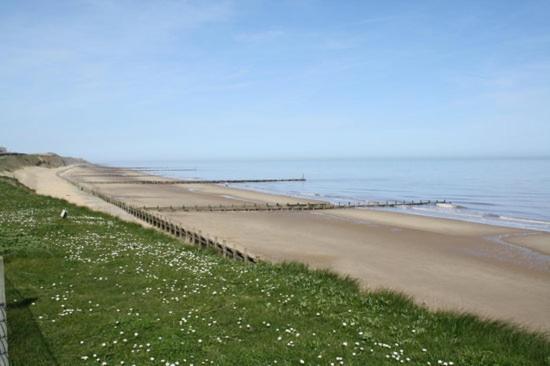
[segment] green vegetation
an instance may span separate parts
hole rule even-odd
[[[550,365],[550,344],[544,336],[525,332],[501,323],[481,321],[473,316],[431,312],[415,305],[403,296],[389,292],[361,293],[354,281],[325,272],[309,270],[301,265],[244,264],[193,248],[160,233],[51,198],[36,195],[20,187],[0,182],[0,251],[4,256],[6,267],[10,357],[13,365],[277,365],[394,365],[402,362],[417,365]],[[61,208],[69,208],[68,220],[59,219]]]
[[[83,160],[71,158],[67,158],[54,154],[23,154],[19,155],[0,155],[0,171],[13,171],[28,166],[39,166],[53,168],[67,165],[73,163],[83,162]]]

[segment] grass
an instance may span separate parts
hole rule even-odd
[[[368,293],[360,292],[355,281],[322,271],[312,271],[299,264],[272,265],[265,263],[253,265],[233,261],[189,246],[158,232],[52,198],[40,196],[22,188],[0,181],[0,253],[4,256],[8,307],[9,347],[12,366],[44,365],[394,365],[402,363],[416,365],[550,365],[550,345],[545,335],[530,333],[503,323],[484,321],[469,315],[431,312],[414,304],[405,296],[385,291]],[[58,215],[63,207],[69,209],[69,218],[63,221]]]
[[[23,155],[0,155],[0,172],[4,171],[9,172],[28,166],[39,166],[52,168],[53,167],[58,167],[66,165],[66,163],[70,163],[78,161],[78,159],[66,158],[52,154],[25,154]]]

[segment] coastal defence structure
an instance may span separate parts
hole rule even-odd
[[[254,182],[288,182],[305,181],[305,178],[289,179],[215,180],[145,180],[91,181],[79,182],[63,175],[59,171],[57,175],[82,191],[86,192],[120,208],[140,220],[183,241],[205,248],[211,248],[223,255],[223,256],[250,263],[256,263],[260,260],[258,256],[252,254],[224,240],[220,241],[215,237],[204,234],[199,230],[190,229],[174,223],[158,213],[179,211],[190,212],[215,212],[248,211],[302,211],[359,208],[372,208],[426,205],[430,204],[449,203],[445,200],[393,201],[381,201],[361,203],[335,204],[326,202],[258,204],[191,206],[152,206],[148,207],[134,206],[92,188],[85,186],[80,183],[91,184],[220,184]],[[94,174],[82,174],[75,177],[88,176],[94,176]],[[133,178],[133,175],[126,175],[127,178]]]
[[[307,180],[304,178],[291,178],[289,179],[249,179],[227,180],[130,180],[108,181],[90,181],[85,183],[94,184],[225,184],[248,183],[259,183],[282,182],[303,182]]]
[[[57,172],[58,176],[72,184],[81,190],[97,197],[120,208],[128,213],[154,227],[184,241],[198,246],[202,248],[210,248],[218,252],[224,256],[249,263],[257,263],[259,258],[243,249],[239,249],[234,245],[228,244],[225,240],[221,241],[204,234],[200,230],[196,231],[171,222],[165,218],[146,211],[141,208],[136,207],[92,189],[82,186],[77,182],[61,175]]]
[[[100,168],[100,170],[105,171],[126,171],[130,170],[135,171],[152,171],[150,172],[160,171],[164,172],[167,171],[173,172],[194,171],[198,170],[195,168],[185,168],[153,167],[140,166],[132,167],[124,167],[102,166],[95,166]]]
[[[322,202],[318,203],[279,203],[271,204],[267,203],[263,204],[226,205],[188,206],[147,206],[141,207],[142,209],[163,212],[173,212],[177,211],[190,212],[213,212],[258,211],[302,211],[339,209],[360,208],[376,208],[406,206],[415,206],[448,203],[446,200],[438,200],[398,201],[395,200],[391,201],[381,201],[351,204],[351,202],[344,204],[343,203],[335,204]]]

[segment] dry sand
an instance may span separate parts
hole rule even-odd
[[[20,169],[9,175],[28,187],[34,190],[39,194],[64,199],[76,205],[89,207],[94,210],[110,214],[118,217],[126,221],[138,223],[149,228],[149,225],[137,219],[123,210],[96,197],[80,190],[57,175],[73,167],[67,167],[54,168],[32,167],[27,167]]]
[[[266,260],[275,261],[300,261],[317,268],[326,268],[357,278],[362,286],[370,288],[391,288],[412,296],[416,301],[435,309],[448,309],[471,312],[489,318],[507,320],[538,330],[550,331],[550,233],[500,227],[381,211],[358,209],[293,212],[184,212],[161,213],[186,227],[194,227],[206,233],[242,247]],[[223,204],[305,202],[291,198],[210,185],[149,185],[131,184],[99,185],[87,184],[95,189],[140,206],[216,205]],[[39,193],[60,197],[128,219],[127,214],[84,193],[59,178],[52,169],[27,168],[15,173],[16,177]],[[65,174],[81,181],[115,180],[107,177],[96,178],[83,176],[100,170],[87,167],[77,167],[67,170]]]

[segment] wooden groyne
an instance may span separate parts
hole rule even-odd
[[[237,205],[160,207],[136,207],[95,190],[82,185],[78,182],[57,172],[58,176],[72,184],[82,191],[86,192],[120,208],[137,218],[171,235],[202,248],[212,248],[226,257],[251,263],[258,263],[258,257],[227,243],[225,240],[220,241],[194,229],[185,228],[152,211],[205,211],[209,212],[218,211],[271,211],[294,210],[300,211],[309,210],[318,210],[346,208],[368,208],[424,205],[442,203],[449,203],[445,200],[394,201],[380,201],[355,204],[334,204],[322,202],[316,203],[288,203]],[[282,180],[278,179],[258,180],[177,181],[176,184],[211,183],[258,182],[305,181],[305,178],[300,179]],[[130,183],[142,183],[137,180]],[[174,181],[168,182],[174,184]]]
[[[226,180],[130,180],[108,181],[91,181],[85,183],[94,184],[162,184],[224,184],[247,183],[258,183],[281,182],[303,182],[307,180],[304,178],[293,178],[289,179],[248,179]]]
[[[197,168],[180,168],[160,167],[156,167],[138,166],[134,167],[130,166],[126,167],[108,166],[95,165],[91,165],[94,169],[99,170],[111,171],[115,170],[128,171],[197,171]]]
[[[132,174],[134,175],[127,173],[128,174],[118,173],[99,173],[95,174],[82,174],[74,175],[72,176],[80,178],[101,177],[111,177],[130,178],[149,178],[154,177],[150,174]]]
[[[226,257],[250,263],[256,263],[260,260],[258,257],[227,243],[225,240],[220,241],[217,239],[204,234],[199,230],[193,230],[174,223],[164,217],[148,212],[144,209],[133,206],[97,191],[80,185],[79,183],[61,175],[58,172],[58,176],[72,184],[81,190],[97,197],[122,209],[137,218],[155,227],[156,228],[184,241],[198,246],[202,248],[211,248]]]
[[[416,206],[443,203],[449,203],[445,200],[438,200],[398,201],[395,200],[391,201],[379,201],[356,204],[349,203],[345,204],[317,203],[288,203],[282,204],[278,203],[272,204],[267,203],[263,204],[226,205],[178,206],[147,206],[141,208],[148,211],[171,212],[179,211],[188,212],[220,212],[243,211],[296,211],[319,210],[358,208],[378,208],[404,206]]]
[[[160,172],[158,171],[177,172],[193,171],[197,171],[197,169],[195,168],[165,168],[167,169],[159,168],[136,168],[138,169],[133,169],[131,170],[143,171]]]

